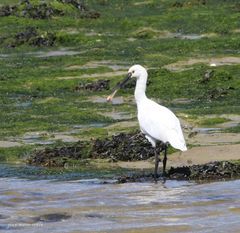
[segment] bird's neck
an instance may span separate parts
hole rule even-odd
[[[147,79],[147,73],[148,72],[144,73],[137,79],[135,91],[134,95],[135,97],[136,103],[138,103],[143,100],[147,98],[145,93],[146,89]]]

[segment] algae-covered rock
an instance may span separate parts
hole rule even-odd
[[[45,223],[54,222],[58,222],[71,218],[71,215],[70,215],[66,213],[49,213],[51,214],[46,214],[35,217],[34,217],[31,219],[35,222],[47,222]]]
[[[82,0],[58,0],[59,2],[72,5],[73,6],[77,9],[78,9],[80,14],[80,18],[85,18],[96,19],[100,17],[100,13],[96,11],[92,10],[91,10],[86,6]]]
[[[218,180],[230,178],[235,178],[240,177],[240,164],[232,163],[234,162],[224,161],[214,161],[216,162],[211,162],[206,164],[200,165],[195,165],[183,167],[171,167],[168,172],[168,177],[171,179],[179,179],[200,180]]]
[[[16,6],[4,5],[5,6],[1,6],[0,9],[0,17],[13,15],[14,14],[16,13],[17,8]]]
[[[36,47],[44,46],[49,47],[54,45],[56,40],[56,36],[54,33],[50,32],[43,32],[39,30],[35,27],[28,27],[24,30],[19,32],[11,37],[5,37],[0,40],[0,44],[6,45],[8,47],[14,47],[12,48],[25,44]]]
[[[65,15],[65,14],[64,10],[56,8],[51,2],[52,1],[31,0],[33,1],[27,0],[20,0],[18,4],[14,5],[4,5],[0,7],[0,17],[3,16],[9,16],[14,15],[14,16],[30,18],[35,19],[48,19],[53,17],[54,16],[61,16]],[[95,19],[100,17],[100,13],[93,10],[88,9],[88,8],[84,3],[83,1],[75,0],[58,0],[60,3],[65,4],[69,4],[73,6],[74,8],[78,9],[80,19],[81,18],[88,18]]]
[[[133,33],[133,35],[135,38],[144,39],[150,39],[156,36],[157,34],[158,36],[158,32],[155,30],[151,28],[145,27],[141,28],[140,28]]]
[[[25,0],[23,1],[19,1],[19,4],[10,6],[11,5],[3,5],[0,9],[0,16],[9,16],[11,15],[23,17],[35,19],[45,19],[50,18],[53,16],[63,15],[65,13],[64,12],[51,6],[52,5],[48,3],[43,1],[33,1]]]
[[[207,0],[189,0],[191,1],[187,1],[181,2],[183,1],[177,1],[172,4],[172,7],[177,8],[187,7],[191,7],[198,6],[207,5]]]
[[[149,158],[155,155],[155,150],[152,146],[144,136],[143,134],[139,133],[131,133],[127,134],[125,133],[121,133],[115,136],[114,137],[113,135],[111,139],[103,139],[105,140],[98,139],[94,141],[93,147],[91,155],[94,158],[111,158],[114,160],[129,161],[144,160]],[[162,147],[159,145],[157,148],[157,153],[160,153],[162,151]]]
[[[31,4],[29,0],[28,3],[22,4],[18,7],[18,15],[23,17],[35,19],[47,19],[53,17],[51,16],[55,16],[64,15],[64,12],[61,10],[57,9],[53,7],[49,4],[45,2],[41,2],[38,4]]]
[[[33,165],[43,166],[48,167],[64,167],[67,162],[68,164],[69,160],[79,160],[86,159],[87,153],[86,151],[88,147],[88,144],[84,142],[79,142],[71,146],[66,146],[51,148],[47,148],[40,150],[34,151],[32,155],[28,158],[27,163]]]
[[[82,82],[78,84],[75,88],[76,91],[86,90],[91,91],[98,91],[109,90],[110,86],[109,85],[110,80],[98,80],[94,82],[84,83]]]
[[[109,161],[130,161],[145,160],[155,155],[154,149],[141,133],[132,132],[134,133],[121,133],[111,138],[101,139],[97,139],[95,140],[82,142],[80,141],[70,146],[66,146],[51,148],[47,148],[42,150],[34,151],[28,160],[28,164],[52,167],[63,167],[70,162],[84,161],[94,159],[109,159]],[[204,164],[178,167],[171,167],[167,172],[165,178],[168,179],[204,181],[220,180],[236,178],[240,178],[240,163],[228,161],[217,161]],[[154,176],[153,172],[146,171],[142,173],[137,172],[118,177],[118,183],[133,182],[154,181]],[[162,152],[162,147],[160,143],[157,148],[157,153]],[[158,178],[162,178],[160,174]]]
[[[199,165],[186,166],[178,167],[171,167],[167,172],[166,176],[162,177],[159,175],[158,179],[164,181],[167,179],[179,180],[183,180],[202,181],[216,181],[228,179],[233,179],[240,178],[240,164],[232,162],[226,161],[217,161]],[[121,176],[117,178],[118,183],[135,182],[154,182],[154,174],[151,172],[145,172],[143,173],[134,173],[126,175]]]
[[[109,159],[109,161],[131,161],[144,160],[149,158],[155,155],[155,152],[151,145],[145,138],[142,134],[138,133],[121,133],[111,138],[99,139],[88,141],[80,141],[70,146],[66,146],[51,148],[47,148],[42,150],[34,151],[26,162],[32,165],[36,165],[52,167],[62,167],[71,160],[79,161],[87,159],[85,158],[98,159]],[[157,148],[157,153],[159,153],[162,149],[160,145]]]

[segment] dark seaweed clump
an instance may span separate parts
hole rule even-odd
[[[50,167],[63,167],[70,160],[84,160],[87,158],[100,158],[109,159],[109,161],[131,161],[144,160],[149,158],[155,155],[154,149],[151,145],[145,138],[142,134],[138,133],[121,133],[111,138],[93,140],[88,142],[82,142],[80,141],[71,146],[65,146],[52,148],[48,148],[41,150],[34,151],[27,161],[28,164]],[[162,149],[160,145],[157,148],[157,153],[159,153]]]
[[[39,31],[36,27],[28,27],[23,31],[19,32],[12,37],[8,38],[2,38],[1,43],[7,45],[5,46],[13,48],[25,44],[35,47],[39,47],[43,46],[50,47],[54,45],[56,41],[56,37],[55,33],[47,32],[43,32]]]
[[[79,142],[72,146],[66,146],[51,148],[46,148],[42,150],[37,150],[33,152],[32,156],[29,157],[27,161],[28,164],[47,167],[64,167],[65,164],[69,162],[69,160],[81,160],[86,158],[86,150],[87,146],[85,142]]]
[[[53,8],[52,6],[44,2],[40,3],[36,5],[33,5],[29,2],[31,1],[23,1],[22,5],[24,6],[20,9],[20,16],[22,16],[27,18],[38,19],[47,19],[53,17],[51,16],[55,16],[64,15],[64,12],[61,10]]]
[[[87,142],[82,142],[80,141],[71,146],[65,146],[52,148],[48,148],[41,150],[34,151],[28,160],[28,164],[51,167],[63,167],[70,161],[86,161],[86,159],[99,158],[109,159],[109,161],[130,161],[145,160],[155,155],[155,151],[149,143],[141,133],[121,133],[111,138],[94,140]],[[167,172],[165,176],[166,179],[188,180],[203,181],[219,180],[236,178],[240,178],[240,163],[235,163],[227,161],[216,161],[201,165],[197,165],[178,167],[171,167]],[[146,172],[141,174],[137,173],[125,175],[118,178],[118,183],[152,181],[154,177],[153,173]],[[162,147],[160,143],[157,148],[157,153],[162,152]]]
[[[53,8],[51,5],[45,2],[41,2],[38,4],[32,4],[31,1],[27,0],[21,0],[18,5],[12,5],[14,6],[6,5],[0,7],[0,16],[9,16],[11,15],[23,17],[35,19],[46,19],[50,18],[54,16],[64,15],[64,12],[58,9]]]
[[[58,222],[71,218],[71,215],[70,215],[66,213],[50,213],[52,214],[39,215],[41,216],[34,217],[31,219],[35,222]]]
[[[109,90],[110,86],[109,85],[110,80],[99,80],[95,82],[83,83],[82,82],[78,84],[75,88],[76,91],[86,90],[91,91],[98,91]]]
[[[208,101],[217,100],[220,98],[224,97],[229,94],[229,91],[231,91],[235,89],[234,87],[227,87],[225,88],[219,87],[215,88],[214,88],[210,90],[206,93],[206,97]]]
[[[222,99],[226,96],[230,94],[234,89],[235,91],[235,87],[229,85],[229,81],[233,78],[232,77],[228,72],[224,71],[206,70],[202,76],[203,77],[199,80],[198,81],[199,86],[200,84],[200,88],[205,87],[205,91],[202,95],[197,98],[200,100],[206,100],[210,102],[211,101]]]
[[[17,9],[17,6],[3,5],[5,6],[1,6],[0,9],[0,17],[7,16],[9,16],[15,14]]]
[[[9,16],[14,15],[14,16],[30,18],[35,19],[48,19],[53,17],[54,16],[62,16],[65,14],[64,11],[53,7],[50,2],[44,1],[37,1],[40,3],[33,3],[33,1],[27,0],[20,0],[19,4],[11,6],[9,5],[5,5],[1,7],[0,8],[0,16]],[[88,8],[84,3],[83,1],[73,0],[57,0],[60,2],[65,4],[69,4],[73,6],[78,9],[79,14],[80,18],[88,18],[95,19],[100,17],[100,13],[89,9]]]
[[[79,10],[80,14],[80,18],[85,18],[96,19],[100,17],[100,13],[96,11],[92,10],[91,10],[85,5],[83,1],[79,0],[58,0],[59,2],[67,4],[70,4]]]
[[[114,160],[127,161],[145,160],[155,155],[155,150],[152,146],[147,140],[142,133],[131,133],[127,134],[125,133],[121,133],[115,136],[114,136],[110,139],[107,138],[102,140],[103,139],[98,139],[94,142],[91,156],[94,158],[110,158]],[[161,145],[157,145],[157,153],[161,153],[162,149]]]
[[[222,179],[235,178],[240,176],[240,165],[227,161],[214,161],[216,162],[211,162],[206,164],[200,165],[196,165],[184,167],[179,167],[175,168],[171,167],[168,172],[168,177],[172,179],[180,179],[201,180],[218,180]]]
[[[172,7],[177,8],[187,7],[198,6],[205,5],[207,4],[207,0],[193,0],[189,1],[181,2],[183,1],[177,1],[172,4]]]
[[[169,179],[180,180],[184,180],[205,181],[222,180],[240,178],[240,164],[235,163],[227,161],[216,161],[201,165],[197,165],[178,167],[171,167],[167,172],[166,176],[163,179],[160,175],[159,178],[161,180]],[[153,173],[146,173],[138,174],[134,174],[126,175],[118,177],[118,183],[135,182],[140,182],[153,181],[154,177]]]

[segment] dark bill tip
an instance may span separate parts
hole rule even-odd
[[[117,90],[115,89],[119,89],[123,88],[126,83],[131,79],[132,74],[130,71],[125,78],[125,79],[121,81],[123,82],[118,83],[114,89]]]

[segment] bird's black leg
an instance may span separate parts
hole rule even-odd
[[[158,170],[159,160],[159,156],[155,147],[155,165],[154,176],[154,180],[157,181],[158,175]]]
[[[166,176],[166,171],[167,157],[167,144],[165,144],[164,147],[164,151],[163,166],[163,176]]]

